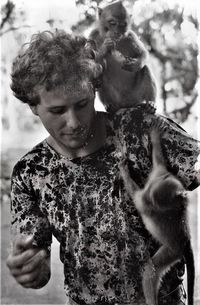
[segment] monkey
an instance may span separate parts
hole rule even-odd
[[[119,167],[122,180],[127,191],[134,203],[138,212],[141,217],[146,228],[151,234],[161,245],[157,252],[145,263],[142,280],[143,291],[147,305],[158,305],[158,290],[160,286],[161,280],[164,275],[175,263],[184,258],[186,263],[187,269],[188,301],[188,305],[193,305],[194,280],[195,276],[194,264],[194,260],[187,216],[187,212],[188,198],[186,190],[180,180],[167,170],[162,152],[160,140],[160,132],[165,129],[162,119],[158,118],[153,121],[151,128],[150,135],[152,146],[152,168],[145,184],[141,189],[131,178],[128,171],[127,160],[124,158],[120,163]]]
[[[89,36],[89,40],[95,42],[96,46],[96,57],[99,62],[101,62],[104,68],[104,72],[102,76],[102,82],[98,92],[99,96],[107,111],[115,112],[121,108],[128,108],[136,105],[143,101],[155,101],[156,97],[156,84],[153,76],[149,68],[145,63],[148,53],[142,42],[139,39],[135,32],[128,29],[129,23],[129,17],[127,11],[121,1],[116,1],[101,9],[99,8],[99,26],[91,32]]]

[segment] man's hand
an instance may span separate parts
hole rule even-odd
[[[16,280],[21,285],[26,288],[40,288],[44,286],[48,282],[50,278],[50,258],[48,255],[46,250],[37,247],[32,244],[33,240],[33,236],[23,237],[17,238],[14,243],[13,248],[13,252],[8,256],[7,261],[7,265],[11,273]]]

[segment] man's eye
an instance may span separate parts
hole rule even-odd
[[[83,108],[88,104],[88,100],[84,100],[80,102],[77,104],[78,109],[79,108]]]
[[[49,110],[51,112],[49,113],[56,114],[60,114],[64,113],[65,109],[63,108],[53,108]]]

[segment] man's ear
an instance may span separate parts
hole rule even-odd
[[[37,105],[29,105],[30,108],[33,114],[38,116]]]

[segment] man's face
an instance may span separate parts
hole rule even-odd
[[[80,82],[65,90],[61,89],[52,90],[52,91],[41,90],[39,94],[40,96],[40,104],[30,108],[32,108],[33,112],[39,116],[44,126],[57,143],[69,149],[79,149],[84,145],[88,138],[91,132],[91,128],[94,121],[95,112],[94,107],[94,98],[95,96],[91,86],[86,82]]]

